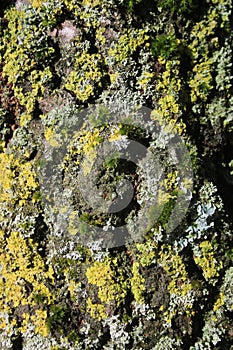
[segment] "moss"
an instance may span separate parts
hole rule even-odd
[[[192,6],[193,2],[192,0],[184,0],[180,1],[174,0],[167,0],[163,1],[161,0],[159,1],[158,2],[158,6],[161,10],[160,11],[163,9],[173,12],[177,12],[180,14],[187,12],[189,12]]]
[[[172,33],[168,35],[167,34],[163,34],[159,36],[154,40],[153,40],[151,44],[151,48],[152,52],[155,57],[162,57],[163,59],[167,59],[176,56],[178,47],[178,43],[179,43],[174,33]]]

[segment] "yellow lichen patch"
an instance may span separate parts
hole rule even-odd
[[[80,136],[79,140],[80,144],[83,144],[82,149],[85,155],[88,155],[90,151],[94,149],[94,147],[98,145],[101,142],[102,138],[100,134],[100,133],[102,129],[95,128],[93,131],[89,131],[85,132],[83,136]]]
[[[40,8],[42,6],[43,2],[46,2],[42,0],[32,0],[32,6],[36,8]]]
[[[102,5],[102,1],[98,0],[82,0],[82,5],[85,6],[91,7],[93,8],[97,6]]]
[[[84,101],[88,100],[92,96],[94,95],[95,90],[95,86],[100,87],[102,86],[102,80],[105,74],[103,70],[103,62],[102,58],[100,54],[90,54],[86,51],[81,52],[83,53],[78,53],[75,64],[74,69],[69,75],[65,84],[65,88],[75,93],[75,94],[79,100]]]
[[[109,141],[112,142],[118,140],[120,140],[122,136],[121,128],[119,127],[115,127],[111,132],[111,133],[109,137]]]
[[[111,279],[110,272],[111,272],[110,263],[95,262],[93,266],[92,266],[87,269],[86,274],[89,283],[94,284],[98,286],[101,286],[107,279]]]
[[[23,127],[24,127],[31,121],[32,117],[30,114],[22,114],[20,118],[20,126]]]
[[[144,299],[143,295],[145,290],[145,280],[141,273],[140,272],[140,266],[139,262],[135,262],[132,267],[131,289],[131,290],[134,296],[135,300],[138,304],[140,304],[144,303]]]
[[[82,164],[84,175],[85,176],[87,176],[91,171],[93,167],[95,159],[97,154],[95,150],[93,148],[92,150],[88,150],[90,151],[86,154],[86,157],[83,162]]]
[[[145,91],[150,83],[151,84],[152,81],[155,76],[155,73],[149,72],[143,72],[143,73],[140,77],[138,81],[138,83]]]
[[[21,162],[17,159],[15,159],[13,155],[9,155],[5,153],[1,153],[0,156],[0,201],[7,202],[18,200],[20,206],[24,205],[32,196],[33,192],[38,188],[38,183],[36,179],[36,175],[32,168],[31,162]],[[34,199],[31,200],[34,201]]]
[[[105,35],[106,29],[107,28],[101,27],[99,28],[97,28],[96,33],[96,40],[98,44],[102,46],[103,44],[103,47],[106,43],[106,39],[107,40]]]
[[[158,204],[163,206],[167,203],[168,203],[171,198],[170,192],[169,194],[167,191],[162,191],[164,190],[160,189],[158,191]]]
[[[176,312],[173,312],[165,311],[163,314],[164,319],[167,324],[171,325],[172,319],[176,314]]]
[[[156,113],[166,119],[171,119],[172,116],[177,116],[180,114],[179,99],[179,92],[181,89],[181,81],[179,77],[179,64],[180,64],[178,60],[164,62],[164,60],[161,60],[165,67],[165,71],[158,77],[158,81],[156,85],[156,90],[161,96],[158,101],[159,108],[157,109]]]
[[[215,303],[213,307],[213,311],[215,312],[217,311],[224,305],[225,301],[225,297],[223,293],[221,291],[219,295],[219,296]]]
[[[68,11],[73,12],[71,13],[77,17],[80,15],[80,14],[82,10],[85,14],[85,10],[84,12],[83,9],[80,5],[80,1],[74,0],[63,0],[64,5],[65,5],[68,10]]]
[[[55,133],[51,127],[47,127],[44,134],[46,139],[52,147],[59,147],[60,145],[59,139],[59,135]]]
[[[103,262],[97,261],[91,266],[87,269],[86,274],[89,283],[98,286],[98,296],[101,301],[102,302],[107,304],[113,302],[117,304],[115,305],[120,305],[121,302],[126,295],[126,282],[121,275],[116,274],[114,267],[117,263],[117,261],[112,261],[109,259],[107,259]],[[121,271],[118,269],[118,273]]]
[[[89,174],[93,166],[95,159],[97,155],[96,146],[101,143],[102,139],[101,132],[104,128],[95,128],[94,130],[90,131],[91,130],[85,131],[81,131],[75,135],[75,140],[78,140],[78,145],[74,146],[71,142],[71,146],[69,148],[69,153],[74,156],[75,155],[82,156],[83,160],[81,164],[85,176]],[[69,160],[70,155],[68,154],[65,158],[65,159],[66,164]],[[80,159],[75,160],[77,167],[80,163]]]
[[[208,54],[206,43],[207,44],[209,40],[209,37],[214,34],[215,29],[217,25],[217,18],[218,16],[216,11],[215,10],[211,10],[208,15],[208,17],[201,21],[196,23],[193,28],[191,32],[191,38],[193,39],[189,47],[190,48],[195,59],[197,59],[200,54],[206,52],[204,53]]]
[[[156,243],[147,241],[149,242],[143,243],[138,243],[137,242],[136,247],[139,253],[137,254],[138,260],[139,258],[140,263],[143,267],[150,266],[153,261],[155,258],[157,251],[158,246],[157,245]]]
[[[72,298],[75,298],[76,292],[80,287],[81,285],[81,283],[78,283],[73,280],[69,280],[68,283],[68,289]]]
[[[185,133],[186,127],[185,123],[181,120],[177,121],[172,113],[164,113],[164,110],[157,108],[158,109],[154,109],[151,113],[152,118],[157,122],[160,124],[164,131],[165,132],[169,134],[172,133],[181,135]]]
[[[117,81],[119,77],[119,73],[117,72],[113,73],[111,73],[109,74],[110,78],[111,85],[112,84],[113,84]]]
[[[23,195],[19,201],[19,205],[21,206],[24,205],[34,190],[36,190],[38,186],[38,184],[35,178],[35,172],[32,171],[32,167],[30,163],[28,162],[25,163],[20,165],[20,172],[18,176],[18,183],[21,189],[24,189],[24,191]],[[36,201],[34,200],[36,199],[32,199],[32,202]]]
[[[135,29],[133,30],[125,29],[119,38],[118,41],[112,44],[109,50],[108,55],[114,59],[116,63],[121,63],[137,50],[141,45],[147,45],[147,44],[149,37],[144,29]]]
[[[77,4],[80,6],[75,5],[73,13],[74,11],[80,18],[80,19],[85,21],[85,25],[90,28],[94,28],[98,29],[100,26],[99,16],[101,19],[101,13],[106,13],[110,4],[106,1],[94,0],[83,0]]]
[[[209,241],[204,241],[200,243],[200,251],[195,251],[195,255],[194,257],[195,263],[201,267],[203,272],[203,275],[206,280],[209,280],[219,275],[219,272],[222,268],[222,262],[218,262],[215,257],[214,251],[214,247],[212,245]]]
[[[195,65],[193,69],[193,73],[189,80],[189,85],[191,89],[191,101],[195,103],[195,102],[199,100],[206,101],[208,97],[210,91],[213,89],[214,85],[213,68],[214,70],[213,64],[210,57],[210,42],[212,47],[211,50],[218,47],[218,38],[216,37],[213,38],[218,22],[218,14],[216,9],[211,9],[206,17],[201,21],[195,24],[191,32],[191,38],[192,40],[189,46],[190,51],[191,50]]]
[[[170,191],[177,189],[177,184],[178,172],[176,169],[176,171],[169,173],[166,178],[163,182],[164,185],[167,190]]]
[[[52,46],[48,46],[45,51],[43,47],[46,42],[45,33],[46,29],[42,26],[38,29],[35,17],[29,26],[28,19],[28,12],[22,9],[16,9],[15,7],[11,7],[5,11],[5,17],[8,22],[8,24],[4,32],[2,45],[3,53],[1,58],[4,62],[3,69],[3,75],[11,85],[15,96],[19,101],[21,106],[24,106],[26,110],[25,116],[31,116],[35,108],[36,101],[38,101],[44,95],[45,84],[51,80],[52,76],[51,70],[48,66],[41,68],[43,65],[43,60],[45,60],[55,52]],[[29,12],[38,11],[44,1],[34,0],[32,2],[34,9],[30,7]],[[26,118],[24,121],[22,117],[20,123],[22,126],[26,125]],[[28,86],[25,88],[25,81],[27,81]],[[37,59],[37,49],[40,53]],[[40,40],[38,40],[40,34]]]
[[[14,173],[12,171],[11,166],[13,159],[13,155],[8,156],[6,153],[1,153],[0,156],[0,185],[1,201],[7,201],[11,199],[11,193],[13,182],[13,177]]]
[[[46,285],[46,281],[50,283],[54,283],[53,270],[51,267],[47,268],[42,258],[37,252],[37,245],[30,239],[26,241],[19,232],[15,232],[13,231],[5,241],[1,241],[0,248],[0,263],[1,267],[0,288],[0,293],[2,297],[0,301],[0,308],[2,312],[12,314],[12,309],[16,310],[22,307],[28,307],[28,310],[36,306],[37,310],[37,316],[28,312],[24,314],[24,321],[22,324],[22,331],[25,331],[27,327],[27,323],[30,319],[35,324],[38,332],[44,335],[48,335],[48,331],[45,330],[46,326],[46,315],[42,308],[54,302],[54,296]],[[37,299],[41,299],[39,305]],[[0,323],[4,322],[0,319]]]
[[[48,327],[47,324],[47,311],[45,310],[35,310],[35,315],[32,316],[31,319],[35,326],[35,329],[36,333],[37,333],[43,336],[43,337],[47,337],[49,333]]]
[[[69,215],[69,216],[68,233],[74,236],[75,235],[78,233],[77,222],[77,213],[76,211],[72,211]]]
[[[175,199],[177,195],[178,187],[177,178],[178,180],[178,173],[177,171],[173,171],[173,172],[168,173],[166,177],[163,181],[160,182],[160,186],[163,188],[159,188],[158,193],[158,204],[160,205],[164,205],[170,201],[171,199]]]
[[[181,81],[179,77],[179,61],[176,60],[172,61],[167,61],[165,64],[165,60],[160,59],[160,63],[165,65],[165,70],[160,76],[156,89],[158,92],[162,92],[165,88],[167,89],[175,92],[180,90],[181,88]]]
[[[97,155],[95,148],[101,141],[102,139],[100,136],[100,130],[96,128],[95,128],[93,132],[88,131],[85,135],[85,136],[80,138],[80,142],[83,143],[82,149],[84,154],[84,160],[82,164],[84,175],[85,176],[90,173],[91,170],[93,166],[95,159]]]
[[[159,263],[167,273],[170,279],[171,279],[168,286],[168,290],[170,294],[175,294],[182,297],[186,296],[188,292],[192,291],[192,286],[189,280],[187,272],[185,268],[185,265],[180,256],[173,251],[171,246],[163,246],[163,248],[159,254]]]
[[[18,86],[15,86],[14,89],[15,96],[19,99],[21,105],[26,107],[27,115],[30,115],[33,111],[34,110],[36,101],[41,99],[43,96],[45,90],[44,85],[45,87],[45,83],[48,83],[52,77],[51,69],[48,67],[41,71],[33,69],[30,74],[29,79],[29,80],[31,84],[31,90],[27,92],[24,92],[22,88]]]
[[[159,103],[159,105],[161,109],[161,111],[163,111],[164,116],[168,116],[170,114],[178,114],[179,110],[179,105],[178,105],[174,96],[167,94],[169,95],[163,96],[165,97],[160,98]]]
[[[93,303],[91,299],[89,297],[87,300],[86,309],[88,313],[89,313],[91,317],[98,319],[99,321],[106,318],[107,317],[105,307],[104,305],[97,303]]]
[[[203,100],[201,101],[206,101],[208,96],[208,92],[213,88],[213,80],[211,72],[212,68],[211,69],[211,64],[212,64],[210,60],[206,60],[205,62],[202,62],[196,65],[193,69],[194,74],[193,78],[189,81],[189,85],[191,88],[191,101],[194,102],[199,98]]]

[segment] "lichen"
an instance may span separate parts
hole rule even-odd
[[[12,349],[18,346],[24,350],[141,349],[180,349],[201,350],[230,348],[233,340],[231,315],[233,310],[232,229],[232,167],[233,100],[232,95],[232,0],[211,0],[200,2],[189,0],[142,1],[138,0],[101,1],[97,0],[18,0],[2,2],[0,12],[0,291],[0,348]],[[109,204],[121,199],[125,192],[120,186],[124,181],[132,184],[132,199],[128,206],[118,213],[104,211]],[[128,152],[134,153],[138,144],[152,153],[149,163],[139,158],[137,164],[125,159]],[[116,151],[102,160],[101,169],[96,170],[103,144]],[[174,144],[178,137],[191,157],[190,162]],[[42,181],[43,167],[49,160],[53,171]],[[150,107],[151,119],[145,122],[140,106]],[[169,231],[171,214],[180,223]],[[126,235],[121,246],[113,246],[122,232]],[[95,193],[92,197],[90,180],[96,175]],[[187,195],[186,212],[179,201]],[[99,230],[104,234],[96,239],[95,233]],[[191,163],[193,172],[185,173]],[[84,113],[94,106],[90,116]],[[81,196],[80,185],[86,190]],[[83,117],[86,121],[79,129]]]

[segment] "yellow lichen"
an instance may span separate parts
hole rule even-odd
[[[12,308],[16,310],[17,308],[26,306],[35,307],[37,308],[36,315],[27,313],[24,313],[24,318],[21,331],[26,331],[29,320],[34,323],[38,332],[46,336],[48,332],[46,324],[46,312],[42,309],[53,302],[54,302],[54,296],[46,285],[46,281],[52,283],[54,282],[53,271],[52,267],[47,268],[42,258],[37,252],[37,246],[30,238],[27,242],[19,232],[13,231],[5,241],[1,241],[0,248],[0,263],[1,267],[0,288],[0,293],[2,297],[0,301],[0,308],[2,312],[11,314]],[[36,298],[40,297],[40,303],[39,305]],[[27,290],[27,286],[30,286],[29,291]],[[1,318],[0,323],[4,322]]]
[[[94,95],[95,89],[95,85],[101,88],[102,84],[102,80],[105,74],[102,67],[103,66],[103,62],[102,58],[100,54],[89,54],[86,50],[76,56],[76,60],[74,69],[69,75],[65,84],[65,88],[75,93],[75,94],[79,100],[84,101],[88,100],[92,96]]]
[[[87,300],[86,309],[88,313],[89,313],[91,317],[98,319],[99,321],[106,318],[107,317],[106,313],[106,309],[104,305],[97,303],[93,303],[91,299],[89,297]]]
[[[143,73],[140,77],[138,81],[138,83],[145,91],[150,83],[151,85],[152,80],[155,76],[155,73],[153,72],[143,72]]]
[[[112,142],[118,140],[120,140],[122,136],[121,129],[119,127],[116,127],[111,131],[111,135],[109,137],[109,141]]]
[[[44,134],[46,139],[52,147],[59,147],[60,145],[59,139],[59,135],[55,133],[51,127],[47,127]]]
[[[142,29],[132,30],[125,29],[117,41],[117,42],[113,43],[110,48],[108,52],[109,57],[112,57],[115,61],[117,63],[123,62],[128,57],[136,51],[141,45],[145,45],[149,44],[148,41],[149,37],[146,31],[147,30]]]
[[[156,85],[156,90],[161,96],[158,101],[158,109],[156,110],[156,114],[161,116],[166,119],[171,119],[172,116],[177,116],[180,114],[179,99],[179,92],[181,89],[181,81],[179,77],[179,61],[176,60],[172,61],[167,61],[166,63],[160,59],[162,63],[163,63],[165,67],[165,71],[159,76],[158,81]]]
[[[136,247],[139,253],[138,252],[137,256],[139,259],[140,263],[143,267],[150,266],[154,259],[155,259],[158,247],[156,243],[147,241],[149,242],[143,243],[138,243],[137,242]]]
[[[145,290],[145,280],[141,273],[140,272],[140,266],[139,262],[135,262],[132,267],[131,289],[131,290],[134,296],[135,300],[138,304],[140,304],[144,303],[144,299],[143,295]]]
[[[170,279],[171,279],[168,285],[168,290],[170,294],[174,294],[179,295],[183,297],[187,295],[192,289],[192,285],[189,280],[185,265],[180,256],[173,251],[171,246],[164,246],[162,250],[160,251],[159,256],[159,263],[167,273]]]
[[[121,274],[121,269],[118,269],[118,274],[116,274],[115,269],[117,262],[116,258],[111,261],[108,257],[105,261],[101,262],[97,261],[91,266],[86,270],[86,275],[89,283],[94,285],[98,287],[98,296],[101,302],[105,304],[114,303],[119,306],[122,301],[125,297],[127,292],[127,280],[125,280]]]
[[[208,95],[207,93],[213,88],[213,80],[211,72],[212,68],[211,67],[212,62],[210,60],[206,60],[206,61],[195,65],[193,69],[194,74],[193,78],[189,80],[189,85],[191,88],[191,101],[194,102],[199,98],[206,102]]]
[[[30,162],[21,162],[17,159],[11,154],[1,153],[0,156],[0,201],[7,202],[18,200],[20,206],[24,205],[28,199],[32,197],[33,194],[38,187],[38,183],[36,179],[36,174],[34,171]],[[32,203],[36,199],[32,198]]]
[[[217,311],[224,305],[225,301],[225,297],[223,293],[221,291],[219,295],[219,296],[215,303],[213,307],[213,311],[215,312]]]
[[[196,253],[194,257],[195,263],[201,267],[202,269],[204,278],[207,280],[211,279],[218,276],[219,272],[222,268],[222,262],[218,262],[215,257],[213,245],[208,241],[204,241],[200,243],[200,251]]]

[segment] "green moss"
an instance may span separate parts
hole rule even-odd
[[[159,0],[158,2],[158,6],[161,10],[159,11],[166,10],[173,12],[178,12],[179,14],[184,13],[190,11],[193,1],[191,0],[180,0],[182,1],[176,0]]]
[[[159,36],[156,39],[151,42],[151,50],[154,56],[157,57],[162,57],[163,59],[167,59],[176,56],[177,51],[178,47],[178,41],[176,38],[175,34],[171,34],[167,35],[168,34],[163,34]]]

